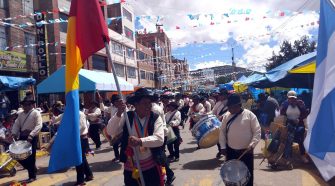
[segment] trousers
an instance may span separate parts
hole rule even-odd
[[[37,168],[36,167],[36,157],[37,141],[38,141],[37,137],[33,137],[32,142],[31,140],[32,148],[32,153],[27,159],[23,160],[20,160],[18,161],[26,170],[27,168],[29,179],[36,179]],[[20,140],[27,140],[28,137],[26,136],[20,136]]]
[[[89,127],[89,135],[94,142],[96,146],[96,148],[100,148],[101,144],[100,135],[100,129],[101,125],[99,124],[91,124]]]

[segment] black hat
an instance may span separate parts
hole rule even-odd
[[[239,95],[235,93],[233,94],[231,94],[228,98],[227,102],[227,106],[232,106],[234,105],[241,104],[241,100],[240,95]]]
[[[121,100],[121,97],[117,94],[113,94],[115,95],[112,95],[111,99],[111,103],[113,103],[119,100]]]
[[[167,106],[168,107],[174,107],[172,108],[177,109],[179,107],[178,103],[174,102],[170,102]]]
[[[219,93],[219,95],[224,96],[229,96],[229,91],[226,89],[221,89]]]
[[[160,97],[161,96],[157,93],[153,94],[153,101],[156,101],[154,102],[159,101]]]
[[[19,103],[22,104],[28,103],[32,104],[36,103],[36,102],[32,96],[28,96],[24,97],[24,99]]]
[[[192,98],[192,100],[200,100],[202,98],[198,95],[193,95]]]
[[[143,98],[148,98],[152,100],[153,100],[154,96],[153,98],[153,93],[147,89],[145,88],[142,88],[138,89],[138,90],[134,92],[133,96],[129,97],[128,102],[130,104],[135,105],[133,104],[138,102]]]

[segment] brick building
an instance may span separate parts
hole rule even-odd
[[[31,16],[25,17],[20,17],[17,16],[24,15],[28,15],[34,12],[32,1],[24,0],[0,0],[0,17],[4,20],[0,25],[0,74],[3,76],[30,77],[38,78],[36,58],[35,47],[29,46],[28,45],[36,43],[35,28],[31,26],[27,27],[19,27],[19,24],[28,22],[33,23],[35,18]],[[7,92],[8,97],[12,102],[13,109],[18,106],[18,101],[23,98],[24,94],[23,90],[15,91]],[[12,18],[19,17],[16,20]]]
[[[155,79],[154,77],[155,73],[153,55],[153,51],[149,48],[137,42],[136,44],[137,46],[137,58],[139,73],[138,71],[139,77],[139,81],[140,81],[139,85],[143,87],[150,88],[155,88]]]
[[[190,89],[189,74],[189,66],[187,61],[185,58],[182,60],[172,57],[172,62],[174,66],[174,70],[175,80],[173,84],[173,87],[182,92],[191,90]]]
[[[152,49],[154,58],[154,63],[156,82],[156,86],[159,90],[165,87],[172,88],[172,86],[171,82],[175,80],[173,65],[171,56],[172,52],[171,46],[171,42],[164,31],[163,31],[158,25],[156,33],[151,33],[137,34],[137,38],[138,42]]]

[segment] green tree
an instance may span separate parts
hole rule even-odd
[[[276,55],[273,51],[272,57],[268,59],[269,63],[268,62],[265,66],[268,71],[292,59],[299,56],[315,51],[316,47],[316,42],[314,41],[310,41],[307,36],[303,36],[298,40],[294,41],[293,44],[288,41],[285,41],[281,44],[279,53],[277,54]]]
[[[223,76],[216,78],[216,84],[223,84],[227,83],[231,81],[231,77],[227,76]]]

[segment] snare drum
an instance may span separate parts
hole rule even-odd
[[[221,123],[215,115],[207,115],[199,120],[193,128],[192,131],[193,136],[196,138],[201,149],[202,148],[208,148],[213,146],[217,144],[219,140],[219,129],[221,125]]]
[[[232,160],[225,162],[222,166],[220,172],[221,177],[226,186],[243,186],[247,185],[251,175],[247,167],[242,161],[238,160]]]
[[[17,142],[13,142],[9,147],[9,152],[11,157],[16,160],[24,160],[28,158],[32,153],[32,146],[30,142],[26,141],[15,141]]]

